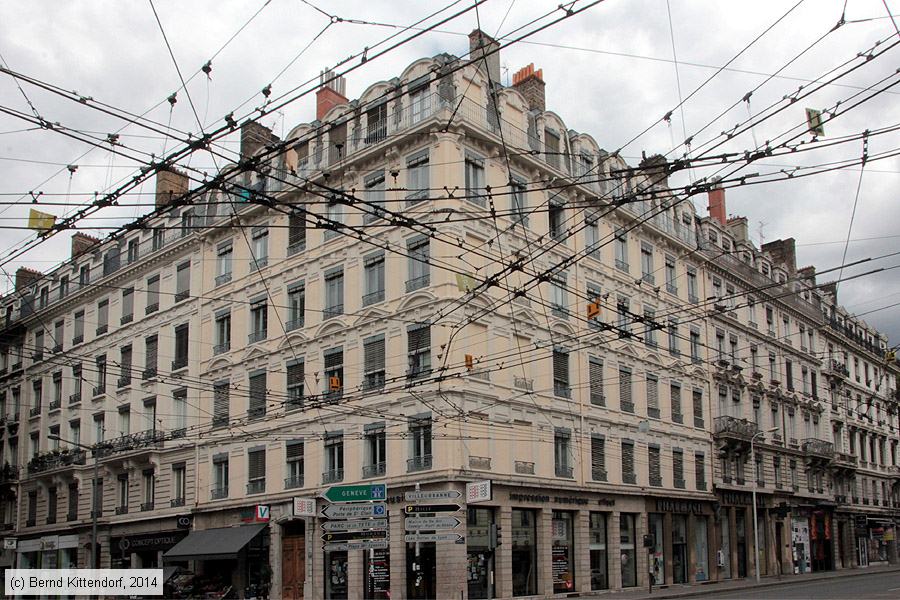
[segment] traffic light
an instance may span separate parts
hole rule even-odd
[[[470,371],[473,370],[474,366],[474,359],[473,355],[469,354],[465,354],[465,364],[466,368]]]
[[[495,524],[491,524],[489,531],[489,548],[495,549],[502,544],[502,539],[501,526]]]
[[[601,310],[599,302],[592,302],[587,305],[587,319],[599,318]]]
[[[646,548],[654,548],[656,545],[655,534],[645,534],[643,537],[643,546]]]
[[[341,382],[340,377],[336,376],[331,376],[329,379],[329,389],[332,391],[341,391]]]

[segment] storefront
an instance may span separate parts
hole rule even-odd
[[[112,568],[162,568],[164,553],[172,548],[188,534],[187,530],[180,530],[164,531],[156,533],[113,535],[110,540],[110,548],[112,564]]]
[[[646,502],[648,533],[652,535],[652,546],[645,548],[649,555],[649,570],[655,585],[674,584],[683,584],[707,581],[710,579],[710,521],[714,513],[710,503],[697,500],[648,498]]]
[[[25,539],[18,540],[17,547],[18,563],[16,567],[26,569],[52,569],[75,568],[77,564],[78,544],[79,537],[76,533],[68,535],[46,535],[39,538]]]
[[[731,490],[718,490],[717,495],[720,503],[719,514],[719,533],[718,538],[719,546],[716,556],[721,579],[744,578],[755,570],[754,549],[755,544],[753,516],[753,497],[751,493]],[[760,575],[767,575],[769,571],[770,539],[770,522],[768,506],[771,502],[769,497],[758,493],[757,502],[756,532],[759,538],[756,560],[760,567]]]
[[[894,522],[881,516],[854,515],[853,521],[856,537],[857,564],[861,566],[884,565],[889,564],[891,556],[891,546],[896,543],[895,538],[896,534]]]

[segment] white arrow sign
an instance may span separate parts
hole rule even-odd
[[[341,520],[324,522],[320,525],[324,531],[358,531],[370,529],[387,529],[389,521],[385,518],[375,518],[377,519],[355,520],[351,520],[345,521]]]
[[[407,531],[422,530],[442,530],[455,528],[461,524],[460,520],[454,517],[406,517],[404,526]]]
[[[323,549],[326,551],[343,551],[356,550],[379,549],[385,549],[389,547],[389,543],[388,540],[367,540],[365,541],[334,543],[327,543],[323,544]]]
[[[456,490],[441,490],[431,491],[423,490],[421,491],[410,491],[405,493],[405,500],[410,502],[414,501],[435,500],[443,500],[460,498],[462,494]]]
[[[429,542],[452,541],[457,542],[463,539],[463,535],[452,533],[435,533],[431,534],[407,534],[403,537],[405,542]]]
[[[333,504],[325,506],[322,510],[322,516],[332,519],[355,519],[371,517],[385,517],[387,514],[387,508],[385,503],[370,503],[368,504]]]

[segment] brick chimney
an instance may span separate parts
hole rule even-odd
[[[156,196],[155,203],[157,208],[170,204],[174,199],[188,191],[188,178],[186,174],[174,169],[158,170],[156,177]]]
[[[709,190],[708,195],[708,209],[710,216],[718,221],[724,226],[727,225],[725,195],[725,190],[719,184],[717,179],[713,183],[714,187]]]
[[[764,244],[761,248],[762,251],[768,253],[776,264],[782,264],[791,276],[796,273],[796,261],[795,238],[789,238],[784,240],[777,240]]]
[[[26,288],[44,276],[41,272],[23,267],[19,267],[16,272],[15,281],[15,290],[17,291],[23,288]]]
[[[76,232],[71,239],[71,256],[74,258],[89,250],[96,245],[100,243],[100,239],[90,236],[80,232]]]
[[[316,96],[316,120],[322,120],[327,113],[334,107],[342,104],[346,104],[349,101],[345,95],[346,89],[346,81],[343,76],[335,78],[333,71],[329,70],[320,73],[320,87],[317,91]]]
[[[530,109],[542,112],[545,110],[545,83],[542,76],[542,69],[535,71],[533,62],[514,74],[512,82],[514,88],[520,92],[526,100]]]
[[[475,29],[469,35],[469,44],[470,58],[478,68],[484,71],[485,61],[481,58],[488,52],[494,52],[486,57],[487,67],[487,75],[495,84],[496,89],[500,86],[500,66],[499,43],[479,29]]]
[[[242,160],[252,156],[261,148],[280,139],[273,133],[271,129],[255,121],[247,121],[241,127],[240,155]]]

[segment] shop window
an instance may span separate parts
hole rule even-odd
[[[490,508],[468,508],[467,513],[467,529],[466,533],[468,576],[468,599],[481,599],[494,598],[494,573],[495,553],[497,545],[497,528],[495,524],[494,509]]]
[[[574,591],[576,583],[574,524],[574,513],[565,511],[553,511],[551,524],[552,528],[552,546],[551,550],[553,593],[566,593]]]
[[[659,513],[650,513],[648,516],[649,534],[653,536],[653,546],[648,548],[650,565],[649,566],[649,574],[654,585],[661,585],[665,584],[665,558],[664,545],[665,541],[664,532],[664,515]]]
[[[537,559],[537,511],[532,509],[524,509],[512,508],[511,513],[511,538],[517,542],[512,545],[512,588],[513,596],[529,596],[538,594],[538,573],[540,569]]]
[[[620,557],[621,579],[623,588],[637,586],[636,535],[636,519],[634,514],[626,513],[620,513],[619,518],[620,542]]]
[[[591,590],[609,589],[607,546],[607,514],[600,512],[591,512],[589,518],[589,545],[591,574],[590,576]]]

